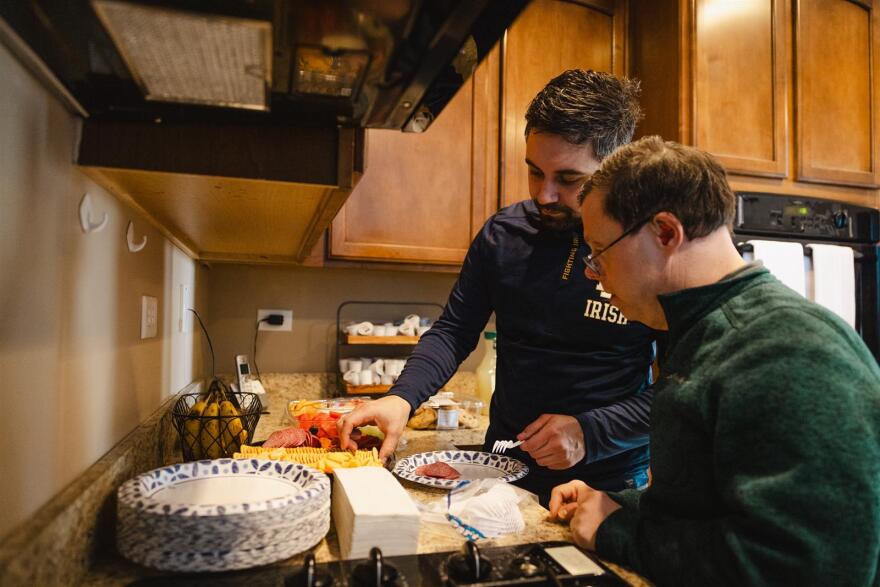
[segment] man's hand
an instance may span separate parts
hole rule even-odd
[[[590,492],[595,491],[580,480],[574,480],[557,486],[552,489],[549,503],[550,519],[565,521],[571,519],[571,515],[582,501],[584,501]]]
[[[585,455],[585,447],[583,431],[579,422],[572,416],[556,414],[542,414],[517,435],[517,439],[524,441],[520,448],[527,453],[541,466],[557,470],[568,469],[582,460]]]
[[[596,535],[599,527],[606,518],[622,507],[616,502],[608,497],[606,493],[588,488],[589,490],[578,506],[571,521],[571,529],[575,543],[590,551],[594,551],[596,547]]]
[[[409,403],[401,397],[395,396],[387,396],[359,406],[349,413],[337,419],[340,447],[344,449],[357,449],[356,443],[350,440],[350,435],[354,427],[375,423],[385,435],[379,451],[379,458],[383,460],[393,453],[403,432],[407,422],[411,408]]]

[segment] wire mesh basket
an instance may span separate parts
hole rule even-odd
[[[241,445],[251,441],[262,411],[262,406],[259,396],[253,393],[239,392],[235,393],[212,385],[212,390],[205,394],[186,394],[180,397],[172,409],[172,422],[180,437],[184,461],[230,457],[240,450]]]

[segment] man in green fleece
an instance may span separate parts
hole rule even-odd
[[[585,259],[588,278],[597,279],[628,318],[669,332],[668,348],[655,389],[650,432],[652,483],[647,490],[603,494],[577,480],[554,488],[550,503],[552,516],[570,521],[576,543],[664,585],[880,585],[880,369],[859,336],[837,316],[788,289],[758,263],[745,264],[730,238],[736,200],[721,166],[707,153],[649,136],[619,149],[607,158],[581,194],[584,235],[593,252]]]

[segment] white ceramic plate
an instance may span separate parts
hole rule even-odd
[[[479,451],[437,451],[410,455],[399,460],[392,471],[401,478],[433,487],[452,489],[464,480],[476,480],[486,478],[497,478],[508,482],[520,479],[527,475],[529,471],[528,466],[521,461],[507,456]],[[456,479],[440,479],[416,474],[416,469],[423,465],[439,461],[448,464],[460,473],[460,477]]]

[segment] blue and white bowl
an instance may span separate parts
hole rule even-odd
[[[419,453],[402,458],[395,465],[393,473],[404,479],[434,487],[452,489],[465,480],[473,481],[485,478],[496,478],[508,482],[514,481],[526,476],[529,471],[528,465],[519,460],[503,455],[478,451],[460,451],[450,450]],[[420,466],[442,461],[458,471],[461,476],[456,479],[443,479],[420,475],[416,471]]]
[[[158,569],[188,572],[234,570],[267,564],[288,558],[317,544],[329,531],[330,511],[330,481],[321,471],[299,464],[258,459],[220,459],[185,463],[153,470],[126,482],[118,491],[117,545],[122,555],[138,563]]]

